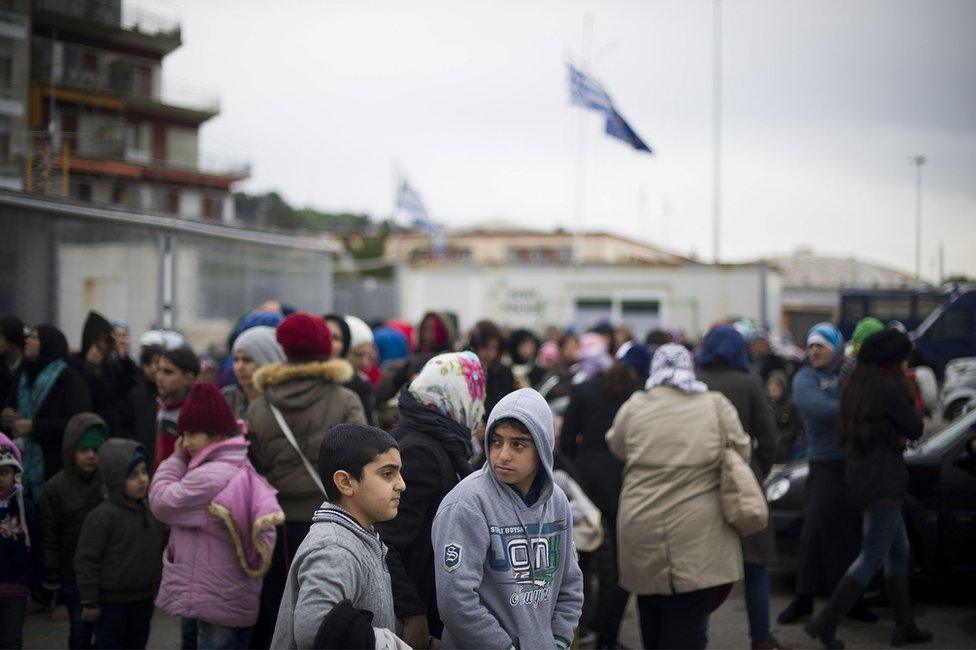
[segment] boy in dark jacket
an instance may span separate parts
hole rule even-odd
[[[75,557],[75,568],[84,621],[94,621],[96,643],[99,648],[144,648],[148,639],[153,611],[153,597],[161,577],[163,549],[166,541],[165,528],[151,515],[146,501],[149,479],[146,469],[147,458],[143,447],[134,441],[115,438],[104,443],[99,450],[99,468],[109,497],[89,513],[82,526]]]
[[[0,648],[22,648],[23,629],[29,592],[29,583],[34,583],[39,567],[36,561],[39,555],[33,542],[36,538],[36,528],[33,506],[29,500],[24,499],[20,478],[23,472],[20,451],[6,435],[0,433],[0,615]]]
[[[107,428],[104,420],[94,413],[86,412],[75,415],[68,421],[62,445],[63,469],[47,482],[40,505],[41,545],[43,553],[44,587],[51,592],[61,589],[70,619],[68,647],[73,648],[92,648],[93,624],[82,620],[82,610],[75,577],[74,557],[85,516],[103,501],[103,483],[98,467],[98,450],[107,437]]]

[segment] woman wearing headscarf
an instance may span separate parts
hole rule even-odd
[[[454,347],[455,329],[450,318],[444,314],[432,311],[425,314],[418,327],[417,342],[417,352],[424,353],[439,353],[452,351]]]
[[[613,364],[613,358],[610,354],[606,337],[596,332],[587,332],[579,338],[578,363],[572,368],[574,385],[587,381]]]
[[[2,415],[3,429],[11,434],[24,456],[24,483],[27,496],[35,500],[41,497],[40,490],[44,482],[62,469],[62,440],[68,420],[77,413],[91,410],[91,399],[85,380],[77,370],[68,364],[68,344],[63,332],[50,325],[39,325],[31,331],[25,342],[23,363],[15,379],[15,384]]]
[[[698,378],[711,390],[721,392],[735,407],[743,428],[752,440],[753,453],[750,464],[761,486],[772,467],[777,444],[777,433],[759,376],[750,372],[750,365],[746,343],[742,335],[735,327],[723,325],[714,328],[705,336],[699,358]],[[776,560],[775,531],[771,525],[767,528],[742,540],[745,578],[744,585],[752,648],[777,648],[782,646],[770,631],[770,593],[768,565]]]
[[[331,333],[332,351],[331,356],[335,359],[344,359],[350,362],[354,371],[353,375],[344,385],[359,397],[368,424],[375,424],[375,409],[376,403],[373,385],[367,378],[361,365],[363,360],[373,348],[373,337],[372,332],[366,323],[355,316],[335,314],[330,314],[323,317]]]
[[[484,416],[485,374],[479,358],[471,352],[441,354],[432,358],[411,383],[403,388],[399,396],[399,421],[391,433],[399,444],[403,477],[410,487],[402,494],[397,518],[375,525],[388,549],[387,562],[390,570],[396,617],[404,621],[403,639],[413,648],[427,647],[428,635],[440,638],[443,628],[437,607],[431,536],[431,526],[441,501],[458,482],[473,471],[470,459],[475,452],[471,433]]]
[[[744,432],[733,404],[720,393],[708,391],[706,385],[696,379],[690,352],[680,345],[662,345],[653,357],[646,391],[636,393],[620,408],[606,437],[610,451],[624,463],[623,482],[618,511],[618,556],[621,587],[637,594],[643,648],[706,648],[706,617],[715,589],[743,579],[741,544],[737,533],[724,519],[719,490],[721,457],[727,443],[748,462],[750,455],[750,437]]]
[[[253,375],[258,368],[268,364],[285,362],[284,351],[275,339],[275,327],[263,326],[256,326],[242,332],[234,342],[232,350],[233,370],[237,383],[223,387],[221,391],[236,419],[247,422],[247,410],[250,403],[259,393],[253,382]]]
[[[861,515],[850,502],[844,480],[844,453],[837,441],[837,418],[840,402],[839,369],[844,360],[844,340],[839,330],[830,322],[821,322],[812,327],[807,334],[807,362],[797,371],[792,384],[794,403],[804,420],[809,471],[806,487],[807,494],[797,560],[796,594],[788,607],[777,617],[780,623],[789,624],[813,613],[813,596],[831,594],[858,553],[861,542]],[[874,622],[878,618],[859,600],[846,615],[867,622]]]
[[[541,368],[537,367],[535,363],[539,346],[539,342],[536,336],[530,331],[526,329],[517,329],[509,335],[508,350],[508,356],[511,363],[513,375],[521,387],[534,387],[546,372]]]

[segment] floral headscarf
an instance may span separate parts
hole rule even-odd
[[[417,401],[466,427],[471,431],[479,423],[485,412],[484,401],[486,390],[486,379],[484,369],[477,355],[469,351],[455,353],[444,353],[430,359],[410,385],[408,390]]]
[[[652,360],[650,376],[646,384],[647,390],[662,385],[671,386],[689,393],[707,392],[707,386],[696,379],[691,353],[683,346],[675,344],[664,344],[657,349]]]

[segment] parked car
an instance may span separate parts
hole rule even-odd
[[[943,420],[952,421],[962,413],[968,403],[976,399],[976,357],[965,357],[948,362],[946,367],[944,383],[940,393],[940,402]]]
[[[905,455],[909,478],[908,495],[903,509],[911,547],[913,571],[927,580],[976,582],[976,451],[976,409],[965,412],[940,432],[909,448]],[[802,525],[808,467],[805,461],[792,464],[773,473],[764,485],[770,508],[770,520],[776,531],[782,567],[787,568],[794,564]]]

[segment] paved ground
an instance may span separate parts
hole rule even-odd
[[[917,614],[919,625],[935,632],[935,641],[921,648],[976,648],[976,602],[971,591],[961,587],[956,589],[926,589],[920,594]],[[741,589],[737,587],[726,602],[713,616],[710,622],[710,648],[749,648],[747,619]],[[874,610],[881,616],[881,622],[871,625],[846,621],[840,631],[840,637],[848,642],[848,648],[889,648],[891,613],[889,609],[879,607]],[[28,617],[25,633],[25,648],[65,648],[67,639],[67,623],[50,621],[47,614],[39,613]],[[154,618],[149,648],[179,648],[179,621],[158,611]],[[802,633],[801,625],[788,626],[774,626],[774,633],[784,642],[797,648],[814,648],[818,646]],[[622,629],[621,641],[627,648],[641,648],[635,610],[632,603]],[[791,592],[791,580],[784,577],[773,577],[773,617],[788,603]]]

